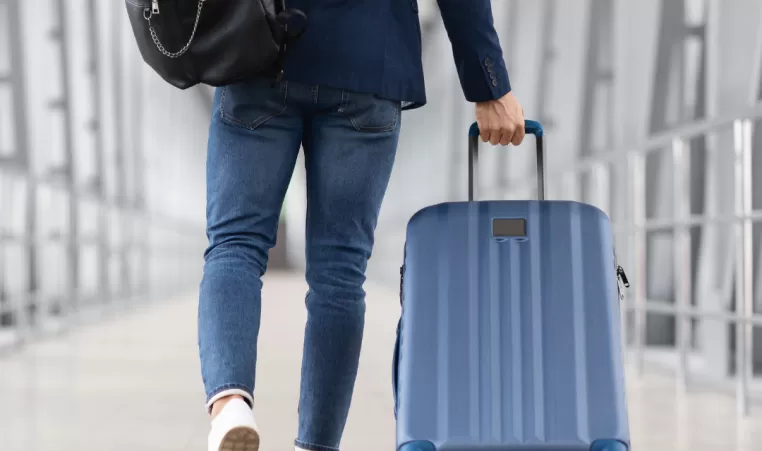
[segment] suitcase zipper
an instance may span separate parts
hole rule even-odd
[[[617,268],[617,275],[626,288],[630,288],[630,284],[626,274],[622,266],[618,265]]]
[[[617,282],[617,288],[619,296],[620,301],[624,301],[624,292],[622,289],[622,283],[625,288],[629,288],[630,284],[625,272],[622,266],[618,265],[616,266]]]
[[[399,288],[400,303],[402,306],[403,300],[403,296],[404,276],[404,271],[405,267],[404,265],[400,267],[400,290]]]
[[[614,251],[614,263],[617,281],[617,289],[620,301],[624,301],[624,292],[622,289],[622,283],[625,288],[629,288],[630,284],[627,276],[622,266],[618,262],[616,251]]]

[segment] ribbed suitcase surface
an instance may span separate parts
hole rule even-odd
[[[403,299],[397,374],[397,442],[399,449],[429,451],[503,450],[508,451],[588,451],[628,449],[629,437],[620,336],[619,297],[612,233],[607,215],[594,207],[571,201],[488,201],[439,204],[417,212],[408,225],[404,268]],[[508,219],[513,228],[509,238],[493,236],[499,225],[494,219]]]

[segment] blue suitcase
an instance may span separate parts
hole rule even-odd
[[[627,283],[623,270],[616,263],[611,226],[606,214],[592,206],[572,201],[544,201],[543,130],[539,123],[527,121],[527,132],[535,135],[537,144],[539,201],[473,201],[479,130],[475,123],[469,134],[469,202],[450,202],[426,207],[414,215],[408,224],[401,278],[402,317],[400,321],[393,370],[398,451],[627,451],[630,445],[620,333],[620,281]]]

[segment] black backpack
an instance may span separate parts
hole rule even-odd
[[[268,75],[279,77],[282,73],[282,64],[288,43],[299,37],[306,27],[306,17],[301,11],[285,8],[285,0],[125,0],[130,21],[142,57],[165,81],[183,90],[200,83],[219,87],[259,75]]]

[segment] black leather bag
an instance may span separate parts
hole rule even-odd
[[[185,89],[198,84],[221,86],[244,80],[262,74],[278,76],[282,73],[281,67],[287,44],[301,35],[306,25],[306,17],[298,10],[287,10],[283,0],[125,0],[130,21],[140,52],[145,62],[165,80],[178,88]]]

